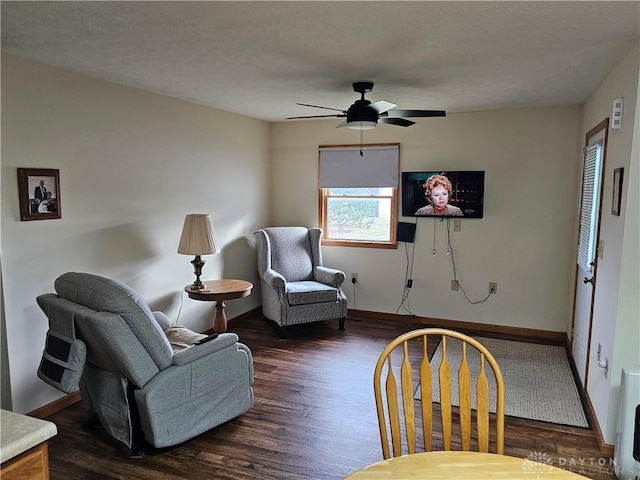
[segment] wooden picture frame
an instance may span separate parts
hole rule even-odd
[[[622,195],[622,191],[624,172],[624,168],[621,167],[614,169],[613,180],[612,205],[612,209],[611,213],[616,216],[619,216],[620,214]]]
[[[61,218],[60,182],[58,169],[42,169],[18,168],[18,186],[20,213],[20,217],[21,221],[53,219],[57,219]]]

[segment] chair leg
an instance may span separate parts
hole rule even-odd
[[[277,330],[278,338],[281,339],[286,339],[288,338],[287,333],[286,326],[275,325],[277,326]]]
[[[130,449],[129,452],[129,458],[134,459],[139,459],[145,456],[145,455],[147,451],[147,446],[145,445],[136,445]]]
[[[343,317],[339,319],[339,330],[344,331],[345,329],[345,317]]]

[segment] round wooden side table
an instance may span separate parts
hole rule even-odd
[[[253,287],[252,283],[244,280],[232,279],[221,279],[217,280],[209,280],[204,282],[204,288],[200,289],[193,289],[191,285],[185,286],[185,290],[191,299],[202,301],[216,301],[213,325],[213,332],[218,333],[226,332],[227,328],[227,321],[224,301],[242,298],[250,295]]]

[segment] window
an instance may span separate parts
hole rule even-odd
[[[359,147],[320,147],[320,224],[323,230],[323,245],[372,247],[377,248],[396,248],[396,236],[398,184],[398,143],[389,145],[371,145]]]
[[[396,206],[396,188],[327,188],[322,190],[323,203],[321,215],[325,244],[342,244],[349,242],[363,246],[374,246],[369,243],[379,243],[381,247],[387,244],[395,244],[395,235],[391,226],[395,224],[396,216],[392,214]]]
[[[598,207],[599,203],[599,197],[603,147],[603,140],[599,140],[598,143],[591,144],[585,151],[583,176],[581,210],[580,217],[580,228],[577,263],[585,272],[592,272],[596,256],[597,226],[599,211]]]

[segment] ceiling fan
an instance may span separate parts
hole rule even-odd
[[[347,127],[359,130],[366,130],[375,128],[378,122],[405,127],[407,127],[416,123],[401,117],[445,117],[447,113],[443,110],[407,110],[395,109],[396,104],[383,100],[373,103],[365,98],[365,93],[372,91],[374,82],[356,82],[352,84],[354,91],[361,94],[361,98],[345,110],[322,106],[299,103],[297,105],[336,111],[341,113],[328,115],[320,115],[289,117],[286,119],[301,119],[331,117],[346,117],[346,120],[336,127]]]

